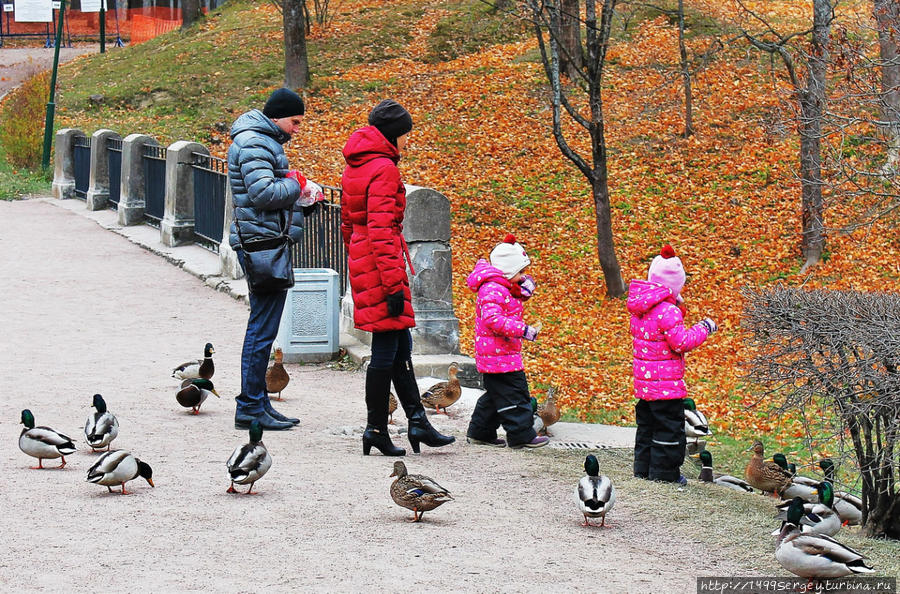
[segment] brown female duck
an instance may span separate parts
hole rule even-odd
[[[290,380],[289,376],[283,365],[283,352],[281,348],[276,348],[274,354],[274,361],[271,366],[267,369],[265,377],[266,383],[266,391],[273,394],[277,392],[278,396],[274,399],[282,401],[281,393],[286,387]]]
[[[777,497],[779,492],[791,482],[791,474],[774,462],[763,460],[764,447],[761,441],[756,440],[751,447],[753,454],[745,469],[745,479],[752,486],[762,491],[773,493]]]
[[[458,401],[461,395],[461,386],[457,376],[459,368],[458,364],[454,362],[450,364],[448,371],[448,381],[435,384],[428,389],[421,397],[421,402],[426,407],[433,408],[440,413],[442,408],[445,415],[446,413],[446,408]]]
[[[453,499],[449,492],[427,476],[416,474],[409,474],[403,461],[395,461],[393,468],[393,473],[389,476],[397,477],[390,487],[390,494],[395,503],[414,512],[413,522],[421,521],[424,512],[433,510],[444,503]]]

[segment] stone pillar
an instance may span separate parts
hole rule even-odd
[[[75,197],[74,158],[74,141],[76,137],[82,137],[86,136],[81,130],[67,128],[58,130],[55,137],[54,176],[52,184],[52,193],[54,198],[61,199],[71,199]]]
[[[145,187],[144,170],[142,158],[145,145],[158,146],[158,142],[150,136],[143,134],[130,134],[123,141],[121,173],[120,200],[117,211],[117,220],[119,225],[130,226],[144,223],[145,197]]]
[[[164,215],[160,225],[161,242],[165,245],[171,247],[192,243],[194,235],[194,214],[193,153],[209,154],[208,149],[199,143],[188,141],[177,141],[167,148],[165,208]]]
[[[243,278],[244,273],[230,244],[230,229],[233,218],[233,196],[230,182],[226,180],[223,237],[219,247],[219,252],[223,276],[235,279]]]
[[[92,211],[101,210],[107,208],[110,191],[108,143],[109,139],[120,139],[120,135],[111,130],[101,129],[94,132],[92,136],[90,159],[90,180],[86,198],[87,208]]]

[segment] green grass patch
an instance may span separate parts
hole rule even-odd
[[[504,12],[494,9],[491,4],[480,0],[470,0],[450,7],[454,12],[449,16],[440,21],[432,32],[428,42],[428,50],[425,61],[431,63],[453,60],[460,56],[476,52],[487,46],[518,41],[530,35],[530,30],[526,28],[524,22]]]
[[[39,168],[15,167],[7,161],[5,149],[0,143],[0,200],[14,200],[30,195],[49,195],[51,187],[52,175],[52,167],[45,171]]]

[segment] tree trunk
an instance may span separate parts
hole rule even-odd
[[[798,90],[801,114],[799,127],[800,139],[800,168],[802,191],[802,230],[801,251],[805,261],[802,272],[820,261],[825,246],[824,209],[822,194],[821,161],[821,136],[822,122],[825,106],[825,91],[828,57],[828,49],[832,8],[830,0],[814,0],[813,30],[810,55],[807,60],[807,72],[805,88]]]
[[[560,71],[566,73],[570,80],[576,80],[579,71],[583,65],[583,54],[581,38],[580,7],[579,0],[559,0],[559,14],[560,31],[558,32],[560,49]]]
[[[285,52],[285,87],[292,89],[305,88],[309,82],[309,72],[306,37],[306,21],[304,9],[304,0],[283,0],[283,28]]]
[[[889,123],[885,130],[888,136],[888,144],[887,159],[884,168],[884,173],[895,173],[900,171],[900,4],[895,0],[874,0],[874,14],[878,29],[882,75],[882,118]]]
[[[182,0],[182,30],[188,29],[195,23],[202,18],[201,0]]]
[[[692,122],[692,95],[690,66],[687,57],[687,53],[684,38],[684,7],[683,0],[678,0],[678,16],[679,24],[678,35],[681,67],[684,90],[685,124],[683,136],[686,138],[694,134]]]

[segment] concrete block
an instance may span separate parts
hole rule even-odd
[[[86,136],[80,129],[66,128],[58,131],[55,136],[54,153],[54,177],[51,187],[53,197],[59,199],[70,199],[75,198],[74,152],[74,142],[76,137],[82,137]]]
[[[90,158],[90,176],[89,186],[86,196],[87,209],[92,211],[103,210],[107,208],[110,192],[109,165],[109,154],[108,145],[110,139],[121,139],[120,135],[109,129],[99,129],[92,134]]]

